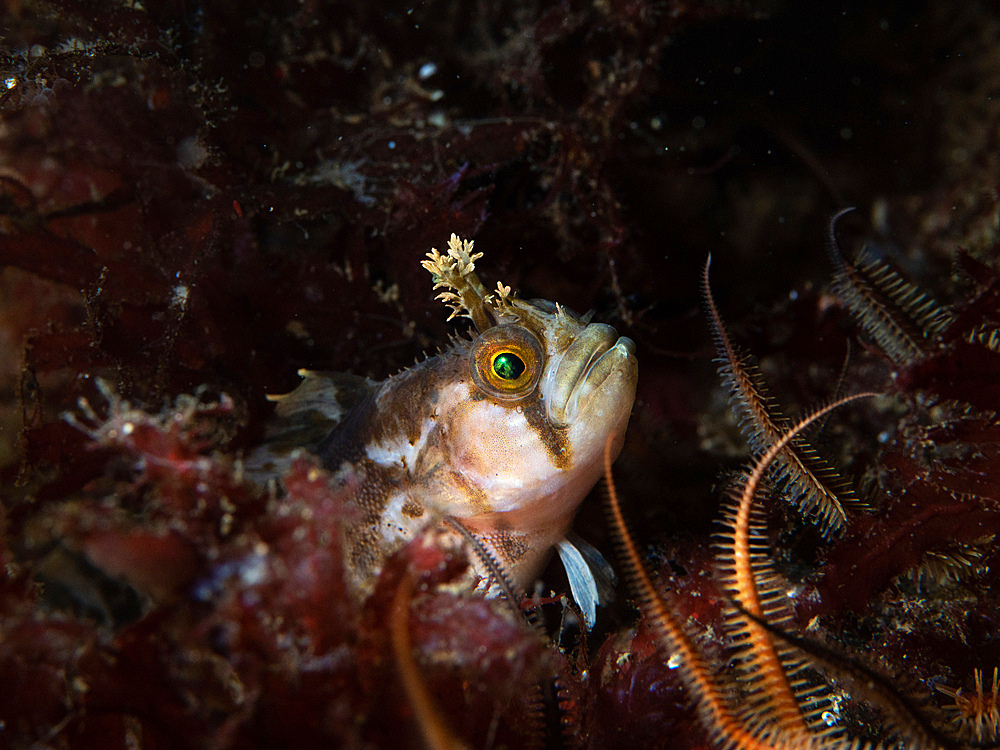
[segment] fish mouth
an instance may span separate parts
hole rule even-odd
[[[562,426],[571,425],[586,409],[593,396],[601,391],[611,376],[617,373],[623,377],[615,379],[619,387],[633,388],[637,373],[637,361],[634,341],[626,337],[619,337],[615,328],[605,324],[589,324],[576,338],[570,346],[559,358],[558,362],[551,363],[543,378],[541,389],[545,399],[548,418],[553,425]]]

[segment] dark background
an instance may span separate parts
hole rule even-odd
[[[3,473],[5,560],[3,669],[14,685],[0,704],[13,747],[42,738],[57,747],[115,747],[137,731],[152,746],[280,746],[296,734],[281,723],[282,699],[194,700],[227,669],[250,685],[269,660],[239,662],[236,645],[206,647],[207,619],[222,627],[236,616],[198,610],[184,587],[237,550],[194,522],[188,474],[150,475],[150,459],[207,461],[202,503],[236,502],[231,460],[258,443],[271,406],[263,396],[295,387],[298,367],[341,370],[381,379],[446,342],[451,327],[418,261],[453,232],[476,241],[483,281],[587,311],[638,342],[640,388],[618,480],[640,542],[679,590],[711,597],[711,543],[721,487],[747,456],[717,378],[701,301],[700,272],[710,252],[715,299],[739,344],[756,355],[776,400],[791,414],[843,392],[873,387],[893,394],[885,403],[832,418],[823,442],[826,453],[874,499],[875,515],[859,516],[837,542],[823,542],[782,505],[773,514],[773,538],[785,574],[813,593],[796,604],[801,625],[821,615],[821,635],[854,652],[874,654],[889,674],[908,671],[926,686],[968,684],[973,667],[998,663],[990,535],[997,529],[995,351],[966,352],[969,337],[1000,323],[995,298],[1000,67],[1000,15],[992,3],[600,2],[483,2],[470,3],[7,2],[0,16],[0,469]],[[569,713],[566,744],[655,746],[695,721],[661,657],[632,643],[634,616],[623,592],[590,643],[568,650],[580,714]],[[845,250],[866,241],[911,283],[965,315],[922,366],[892,362],[869,341],[832,293],[824,246],[830,214],[857,205],[839,224]],[[323,699],[301,709],[306,742],[392,744],[379,716],[407,714],[406,702],[379,692],[386,676],[360,654],[347,670],[369,697],[338,705],[347,688],[328,675]],[[189,559],[168,544],[161,558],[184,572],[150,585],[142,554],[111,567],[100,551],[160,539],[170,493],[188,500],[166,514]],[[975,558],[961,569],[965,587],[932,594],[894,578],[919,568],[928,553]],[[96,426],[106,419],[157,413],[155,447],[125,445]],[[947,527],[897,511],[901,487],[921,497],[926,519],[958,503],[958,520]],[[596,497],[583,508],[579,529],[611,557]],[[98,413],[90,437],[63,419],[82,395]],[[194,426],[177,397],[193,393],[222,408]],[[263,535],[264,501],[248,498],[234,521]],[[50,569],[55,549],[92,583],[78,587]],[[163,687],[141,710],[124,698],[133,683]],[[589,678],[633,649],[636,672]],[[157,604],[133,601],[142,585],[171,589]],[[38,652],[52,671],[27,674],[23,654]],[[861,549],[872,580],[849,585]],[[179,668],[180,653],[197,654],[212,669]],[[878,546],[895,532],[910,544]],[[350,627],[339,642],[362,648]],[[302,678],[298,661],[283,685]],[[53,580],[70,591],[57,602]]]

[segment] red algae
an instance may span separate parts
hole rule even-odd
[[[0,352],[0,563],[0,747],[397,747],[419,743],[419,728],[390,648],[390,611],[405,578],[414,582],[406,622],[415,666],[450,731],[473,747],[709,747],[671,662],[626,600],[603,610],[588,644],[550,622],[554,647],[505,606],[470,591],[468,554],[430,531],[391,559],[367,600],[349,594],[339,529],[353,519],[347,495],[308,457],[293,464],[279,491],[250,482],[240,462],[261,441],[270,407],[265,394],[289,391],[301,366],[382,378],[448,339],[418,260],[452,232],[475,239],[499,276],[526,293],[597,313],[637,341],[643,369],[632,427],[616,474],[632,527],[708,658],[721,661],[728,647],[711,543],[723,488],[746,455],[715,379],[698,296],[699,269],[712,252],[713,287],[735,339],[759,358],[763,376],[790,414],[843,392],[882,389],[888,397],[828,423],[817,440],[868,499],[869,508],[850,511],[841,535],[825,541],[783,502],[767,505],[767,540],[795,612],[789,628],[848,657],[869,653],[892,682],[959,686],[1000,662],[997,535],[1000,531],[1000,376],[995,65],[996,10],[901,2],[823,10],[776,3],[481,3],[474,14],[456,3],[396,4],[142,5],[85,9],[75,3],[10,2],[0,12]],[[832,293],[821,245],[828,216],[850,202],[862,207],[839,230],[875,241],[881,258],[955,314],[918,359],[895,366]],[[850,695],[835,720],[872,739],[890,733]],[[579,523],[587,539],[607,538],[598,514],[585,508]]]
[[[87,565],[49,565],[46,591],[29,594],[17,611],[17,587],[5,587],[5,637],[0,656],[13,675],[24,674],[4,709],[7,730],[17,744],[52,734],[70,747],[109,738],[117,745],[131,735],[175,746],[269,744],[273,742],[406,742],[409,711],[399,691],[392,659],[386,660],[387,606],[405,568],[422,584],[411,618],[415,654],[436,693],[449,696],[445,718],[471,736],[497,735],[512,745],[524,740],[517,728],[536,708],[528,697],[550,669],[545,641],[508,608],[475,594],[467,555],[460,547],[444,548],[435,536],[420,537],[388,562],[372,597],[364,603],[346,588],[341,530],[353,512],[346,504],[352,485],[332,489],[328,475],[309,460],[297,460],[285,478],[282,498],[263,496],[219,450],[222,430],[207,423],[227,418],[226,397],[209,404],[189,398],[155,416],[141,413],[111,394],[108,416],[87,430],[113,465],[124,459],[113,494],[102,497],[91,483],[80,490],[93,501],[54,506],[46,526],[59,530],[60,548],[84,556]],[[33,603],[51,606],[56,583],[71,590],[73,608],[83,612],[83,601],[99,595],[104,579],[119,577],[143,597],[140,614],[101,625],[56,614],[24,620]],[[497,734],[494,721],[501,713],[515,718]],[[31,712],[18,707],[30,700]]]

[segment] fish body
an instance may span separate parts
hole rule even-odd
[[[312,449],[328,470],[356,487],[353,497],[361,518],[346,531],[351,573],[360,589],[370,585],[386,557],[428,525],[449,517],[459,522],[492,553],[515,584],[526,589],[538,576],[554,548],[573,556],[567,535],[579,504],[602,474],[604,445],[610,437],[615,455],[620,451],[635,395],[637,364],[634,344],[607,325],[590,322],[551,302],[519,300],[500,284],[496,293],[487,294],[475,275],[472,245],[453,236],[446,256],[433,251],[425,263],[439,286],[450,290],[439,296],[474,321],[478,330],[471,338],[455,337],[448,348],[381,382],[305,371],[301,387],[278,400],[278,415],[289,425],[308,423],[329,427],[328,432]]]

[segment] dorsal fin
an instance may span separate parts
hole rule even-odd
[[[301,369],[297,372],[303,380],[294,390],[286,394],[268,395],[268,400],[276,403],[274,415],[268,422],[263,443],[243,459],[244,469],[251,478],[262,482],[278,478],[287,471],[297,449],[315,450],[334,429],[374,388],[375,382],[366,378],[348,374]]]
[[[348,374],[301,369],[297,372],[303,380],[294,390],[286,394],[267,396],[268,400],[276,402],[274,418],[267,428],[266,443],[275,447],[290,445],[297,447],[309,447],[317,444],[359,403],[370,393],[376,383],[364,377]]]

